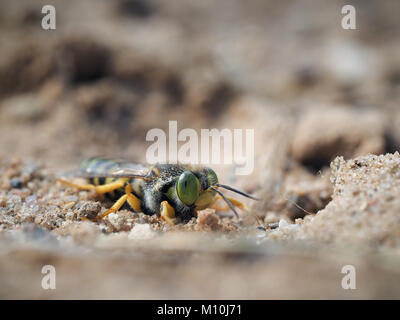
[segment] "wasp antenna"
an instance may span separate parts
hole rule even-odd
[[[216,189],[217,188],[209,187],[213,190],[219,194],[228,205],[230,208],[234,213],[238,219],[240,219],[238,214],[236,210],[235,210],[233,205],[231,203],[223,194],[223,193]]]
[[[248,198],[255,200],[261,200],[258,198],[256,198],[246,193],[235,189],[229,186],[220,184],[216,184],[216,186],[223,188],[224,188],[231,191],[239,194]]]

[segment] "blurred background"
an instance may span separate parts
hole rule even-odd
[[[277,214],[283,214],[290,221],[304,217],[305,212],[284,199],[288,198],[308,211],[315,212],[324,208],[330,200],[332,188],[329,178],[329,163],[338,155],[348,159],[361,155],[393,152],[400,147],[400,1],[393,0],[314,1],[310,0],[290,1],[254,0],[248,1],[122,0],[108,1],[73,0],[69,1],[1,0],[0,7],[0,155],[3,159],[19,158],[22,162],[31,161],[56,173],[75,168],[83,158],[98,155],[143,162],[148,144],[145,139],[147,131],[153,128],[161,128],[168,132],[168,120],[178,120],[178,128],[250,128],[255,130],[255,171],[250,177],[235,177],[232,167],[220,166],[218,170],[222,181],[262,196],[263,200],[252,208],[267,223],[276,221]],[[260,287],[231,297],[307,297],[307,292],[283,290],[268,296]],[[48,3],[56,7],[56,30],[43,30],[41,8]],[[356,30],[343,30],[341,8],[348,3],[356,8]],[[205,288],[190,292],[189,296],[197,298],[208,292],[215,297],[223,297],[230,287],[227,277],[224,289],[216,292]],[[377,286],[361,297],[381,297],[386,287]],[[317,267],[309,269],[310,277],[319,272],[326,274]],[[146,286],[145,297],[154,297],[154,292]],[[118,297],[141,297],[126,293],[122,292]],[[272,272],[283,268],[279,264],[271,267]],[[230,271],[232,277],[239,272],[239,268]],[[289,284],[293,280],[291,276],[282,282]],[[168,289],[156,297],[166,297]],[[179,293],[186,292],[183,286]]]
[[[81,158],[101,153],[142,161],[146,147],[145,134],[152,127],[167,129],[169,120],[178,120],[178,128],[246,127],[259,129],[256,137],[272,127],[284,136],[290,136],[288,152],[299,162],[318,170],[338,154],[352,156],[354,152],[381,152],[395,150],[399,143],[398,114],[400,71],[398,1],[353,1],[356,11],[356,30],[344,30],[341,26],[343,1],[292,1],[281,3],[270,1],[201,1],[191,2],[176,0],[59,1],[52,2],[56,9],[56,30],[42,30],[41,25],[41,9],[45,1],[3,1],[1,2],[0,31],[1,47],[0,78],[1,120],[0,150],[4,154],[35,158],[57,167],[76,164]],[[264,139],[255,147],[260,151],[267,149],[268,141]],[[288,127],[276,125],[282,118]],[[312,121],[312,117],[320,119],[319,123]]]

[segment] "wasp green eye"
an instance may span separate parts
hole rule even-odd
[[[216,186],[214,185],[218,184],[218,178],[216,174],[212,169],[207,167],[206,169],[207,171],[207,176],[208,182],[210,186]]]
[[[181,174],[178,180],[177,185],[177,194],[179,198],[184,204],[188,205],[192,205],[197,199],[199,195],[200,191],[200,183],[197,177],[192,173],[188,171],[185,171],[185,172]]]

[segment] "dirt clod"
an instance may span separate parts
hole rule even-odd
[[[206,210],[199,211],[198,214],[197,221],[196,230],[201,231],[217,231],[221,230],[220,218],[215,214],[215,210],[211,209],[204,209]]]
[[[79,203],[75,206],[74,210],[77,215],[78,218],[83,218],[92,219],[96,218],[101,209],[101,204],[98,202],[84,201],[86,202]]]

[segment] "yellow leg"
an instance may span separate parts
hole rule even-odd
[[[76,188],[80,190],[93,190],[95,187],[95,185],[91,184],[78,184],[71,182],[70,181],[59,178],[58,180],[57,178],[57,182],[59,182],[70,187]]]
[[[248,211],[247,205],[246,207],[243,203],[236,199],[235,198],[227,197],[227,198],[232,204],[233,205],[238,208],[242,210]]]
[[[111,213],[114,213],[118,211],[123,205],[127,200],[128,196],[128,194],[124,194],[126,195],[121,196],[113,205],[110,209],[106,211],[99,216],[98,216],[93,220],[99,220],[103,218]]]
[[[160,206],[160,212],[161,218],[171,225],[174,225],[175,223],[175,211],[173,207],[166,201],[163,201]]]
[[[72,187],[76,188],[80,190],[95,190],[96,193],[100,194],[104,194],[113,191],[122,187],[126,184],[124,180],[118,180],[114,182],[108,184],[97,186],[96,186],[92,184],[76,184],[66,180],[60,179],[57,180],[57,181],[69,186]]]
[[[132,193],[132,188],[130,184],[129,184],[125,186],[125,190],[126,194],[120,197],[114,204],[111,208],[96,218],[96,220],[99,220],[111,213],[116,212],[121,208],[126,201],[127,201],[132,208],[137,212],[141,212],[141,203],[139,199],[133,194]]]
[[[127,184],[125,188],[125,191],[128,197],[127,196],[127,201],[128,203],[135,212],[141,212],[141,202],[132,192],[133,190],[131,185],[129,184]]]
[[[141,212],[141,203],[139,199],[134,195],[132,193],[128,193],[127,196],[127,201],[132,208],[133,208],[135,212]]]
[[[253,214],[256,220],[260,226],[263,226],[263,224],[259,217],[245,205],[241,202],[240,201],[230,197],[226,197],[231,203],[233,206],[238,208],[249,213]],[[216,203],[217,200],[222,198],[222,197],[218,195],[215,199],[216,200],[213,205],[212,208],[216,210],[217,211],[222,211],[220,212],[232,210],[229,207],[226,203],[226,205],[222,207],[217,204]]]
[[[218,205],[217,202],[218,199],[222,199],[222,197],[218,195],[215,197],[215,201],[211,208],[215,209],[217,211],[227,211],[231,210],[229,206],[226,204],[223,206]],[[231,203],[234,206],[242,210],[247,211],[248,211],[248,208],[241,202],[240,201],[230,197],[226,197]]]

